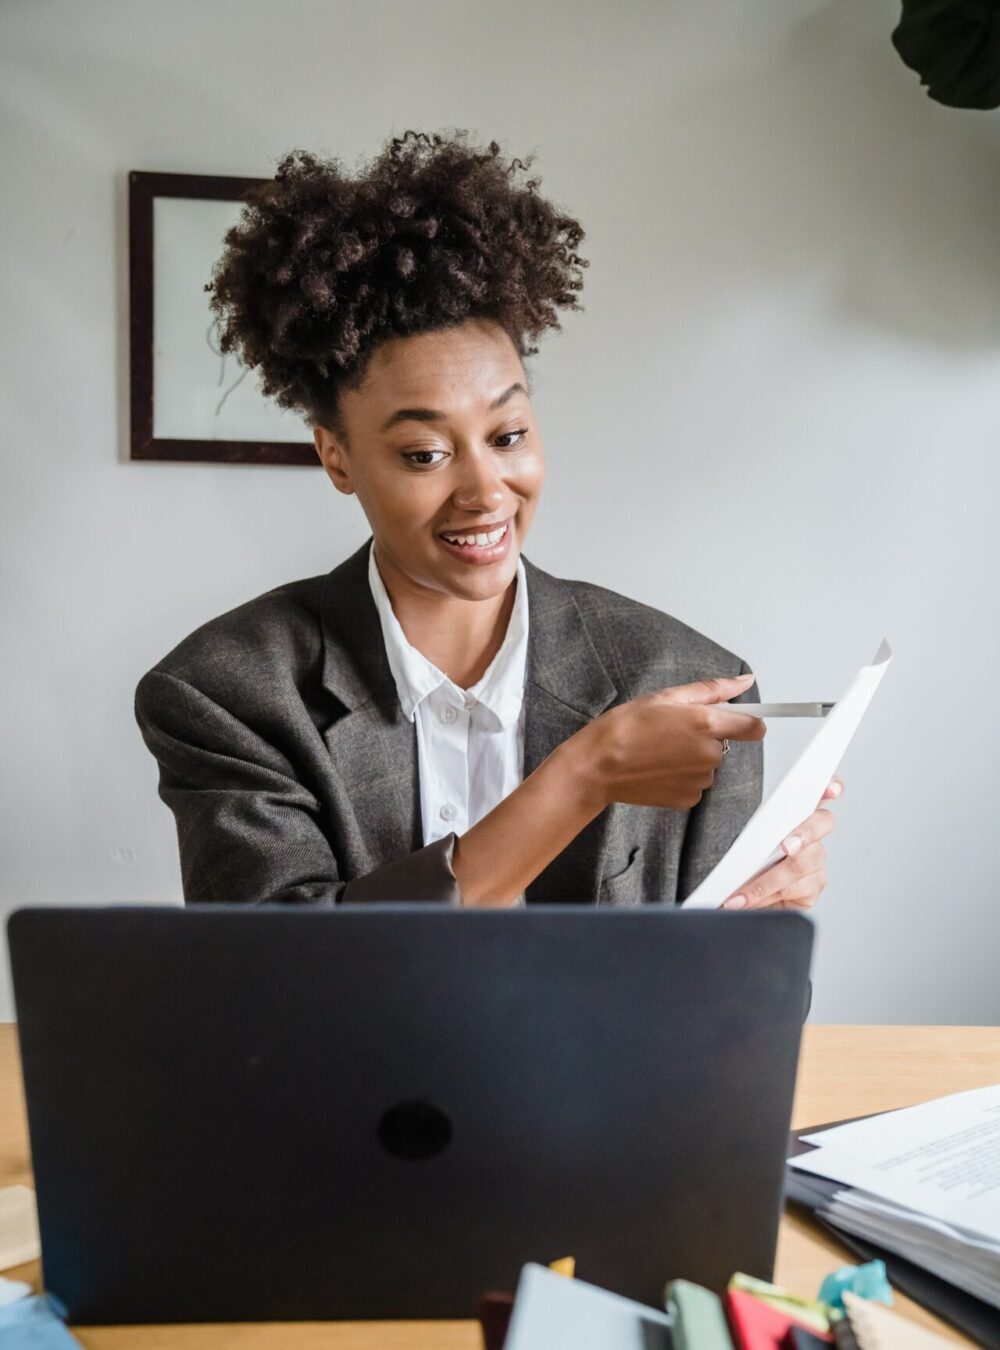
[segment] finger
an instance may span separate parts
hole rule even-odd
[[[822,894],[827,882],[826,870],[822,869],[788,886],[772,901],[772,905],[782,908],[795,909],[810,909]]]
[[[830,834],[836,825],[836,817],[829,809],[819,808],[791,834],[783,841],[781,846],[786,856],[796,856],[807,847]]]
[[[778,898],[788,887],[797,885],[803,878],[825,870],[826,862],[825,847],[820,841],[805,847],[799,855],[779,860],[743,886],[738,894],[724,902],[724,908],[738,909],[763,907],[775,904]]]
[[[747,691],[753,683],[755,677],[751,672],[743,675],[733,677],[713,678],[682,685],[669,687],[660,691],[670,702],[685,704],[695,703],[702,704],[713,704],[727,701]]]
[[[746,714],[739,714],[737,705],[733,707],[714,706],[706,712],[708,727],[711,735],[720,740],[725,739],[751,742],[759,740],[766,736],[767,727],[763,719]]]

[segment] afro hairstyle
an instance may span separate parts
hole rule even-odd
[[[206,287],[218,321],[221,351],[236,352],[247,367],[257,369],[264,394],[315,423],[337,427],[340,391],[359,386],[374,350],[387,339],[442,329],[472,318],[492,319],[504,328],[522,357],[536,353],[538,337],[548,328],[560,329],[559,309],[578,309],[585,260],[576,251],[585,234],[578,222],[538,194],[538,178],[522,179],[533,158],[505,160],[496,141],[483,150],[468,144],[466,131],[430,135],[410,130],[391,140],[357,177],[346,174],[339,162],[296,149],[281,159],[275,176],[248,192],[240,219],[225,235],[225,248]]]

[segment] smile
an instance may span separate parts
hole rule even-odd
[[[506,556],[511,546],[512,530],[512,519],[487,530],[451,532],[442,532],[437,536],[441,545],[454,556],[469,564],[490,564],[500,560]]]
[[[493,545],[503,538],[507,531],[509,522],[489,532],[480,532],[464,534],[442,534],[442,538],[448,542],[467,547]]]

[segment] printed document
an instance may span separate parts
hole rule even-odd
[[[815,1150],[788,1160],[795,1173],[812,1174],[806,1188],[815,1194],[817,1213],[842,1229],[902,1255],[988,1303],[1000,1307],[1000,1084],[952,1095],[919,1105],[802,1136]],[[818,1178],[843,1184],[824,1187]]]
[[[1000,1243],[1000,1084],[956,1094],[802,1137],[807,1142],[821,1146],[817,1150],[789,1160],[792,1167],[843,1182]]]

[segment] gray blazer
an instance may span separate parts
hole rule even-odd
[[[281,586],[205,624],[181,642],[140,680],[135,712],[146,743],[160,764],[160,795],[176,817],[185,902],[338,902],[395,899],[461,902],[451,863],[454,834],[423,848],[415,727],[401,712],[367,578],[369,542],[330,573]],[[747,671],[741,659],[664,613],[595,585],[555,578],[525,560],[529,596],[529,638],[525,716],[525,777],[558,745],[606,709],[658,688]],[[735,743],[697,806],[687,811],[613,804],[587,826],[526,890],[526,903],[592,903],[616,905],[682,901],[714,866],[759,803],[762,786],[762,745]],[[758,699],[755,685],[741,697]]]

